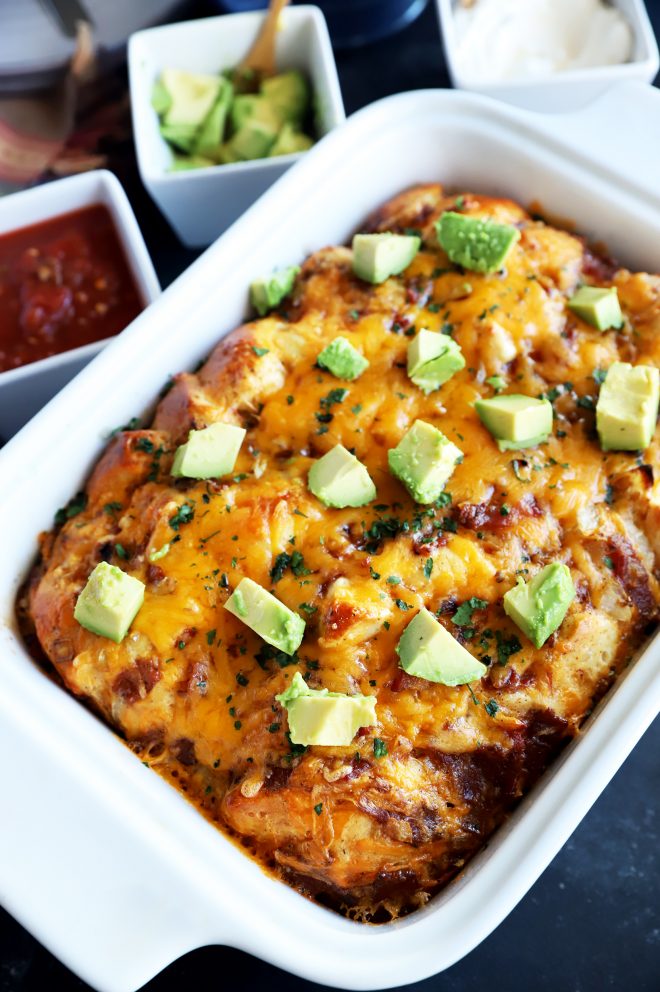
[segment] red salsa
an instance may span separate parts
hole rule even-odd
[[[144,306],[130,270],[108,209],[100,204],[61,215],[41,223],[0,235],[0,373],[117,334],[142,310]]]

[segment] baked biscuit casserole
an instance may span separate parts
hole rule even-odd
[[[270,870],[302,892],[360,921],[386,922],[421,906],[463,868],[579,727],[643,641],[657,617],[660,591],[656,575],[660,539],[656,382],[660,355],[660,277],[620,269],[576,236],[531,216],[514,202],[425,185],[396,196],[366,222],[363,233],[392,232],[398,241],[362,238],[360,267],[350,247],[327,247],[306,259],[292,286],[262,282],[254,300],[269,313],[226,335],[200,369],[173,377],[148,428],[133,423],[115,433],[85,487],[58,515],[17,606],[26,637],[53,665],[66,688],[91,705],[141,757]],[[233,425],[237,452],[214,469],[211,425]],[[137,580],[134,606],[118,620],[127,575]],[[387,263],[388,247],[405,243],[411,259],[405,268]]]

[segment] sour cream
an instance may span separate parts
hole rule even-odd
[[[457,40],[457,61],[462,72],[471,79],[479,82],[528,79],[534,79],[570,70],[624,63],[630,59],[633,51],[633,34],[629,23],[619,10],[598,0],[478,0],[467,8],[458,2],[454,8],[454,23]]]

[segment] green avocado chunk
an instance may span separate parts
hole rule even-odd
[[[94,568],[77,600],[74,611],[74,617],[80,625],[91,632],[118,643],[122,641],[135,617],[143,603],[145,590],[144,582],[103,561]]]
[[[302,132],[297,130],[289,123],[285,123],[282,127],[276,140],[269,153],[269,157],[273,157],[303,152],[309,150],[314,143],[313,139]]]
[[[588,286],[581,286],[568,302],[568,307],[579,317],[599,330],[603,331],[612,328],[620,329],[623,325],[623,317],[616,287],[605,288]]]
[[[279,305],[285,297],[289,295],[294,285],[296,277],[300,271],[299,266],[289,266],[275,272],[270,276],[258,279],[253,282],[250,287],[250,301],[260,316],[264,316],[271,310]]]
[[[438,498],[458,462],[462,460],[463,454],[443,433],[429,423],[417,419],[395,448],[388,451],[388,462],[391,472],[404,484],[415,501],[422,504],[430,503]]]
[[[225,130],[226,123],[233,96],[233,88],[231,82],[224,77],[220,77],[220,88],[217,99],[200,127],[194,142],[193,150],[196,155],[207,156],[214,155],[222,141]]]
[[[373,234],[355,234],[352,244],[353,256],[352,268],[357,277],[372,284],[382,283],[389,277],[400,273],[407,268],[419,250],[422,240],[416,236],[400,235],[386,232]]]
[[[267,157],[276,140],[282,124],[281,119],[269,103],[261,98],[255,97],[252,112],[247,115],[240,126],[235,132],[227,144],[229,149],[241,160],[252,160]]]
[[[465,366],[465,360],[459,345],[449,336],[422,328],[408,346],[407,355],[407,373],[414,384],[427,394],[437,389]]]
[[[596,405],[596,422],[602,450],[644,450],[651,442],[655,432],[660,395],[660,372],[656,367],[644,365],[633,366],[629,363],[615,362],[609,368]]]
[[[376,497],[376,488],[365,466],[341,444],[338,444],[312,465],[308,477],[308,485],[310,490],[324,505],[335,508],[357,507],[365,505]]]
[[[552,633],[560,626],[575,595],[575,590],[570,571],[565,564],[556,561],[547,565],[527,583],[520,577],[517,585],[508,591],[503,598],[504,611],[537,648],[541,647]]]
[[[203,429],[190,431],[188,441],[177,448],[171,470],[171,476],[199,479],[219,478],[233,471],[238,454],[246,433],[245,429],[225,423],[215,423]]]
[[[179,156],[175,155],[168,171],[173,172],[189,171],[194,169],[210,167],[216,165],[215,161],[201,156],[193,155]]]
[[[171,126],[185,126],[197,129],[207,116],[218,97],[222,85],[220,77],[211,75],[194,73],[174,68],[167,68],[162,71],[159,82],[170,98],[170,103],[164,113],[164,124]],[[160,87],[152,96],[160,106],[165,105]]]
[[[291,743],[300,745],[349,746],[358,730],[363,727],[373,726],[376,722],[376,697],[357,694],[351,696],[341,693],[331,692],[327,689],[313,690],[307,686],[300,672],[296,672],[289,687],[274,697],[287,711]]]
[[[426,608],[422,608],[405,628],[396,648],[400,661],[400,667],[409,674],[433,682],[451,686],[468,683],[482,678],[487,673],[487,667],[472,656]]]
[[[191,153],[196,140],[197,130],[196,126],[160,124],[159,129],[162,137],[168,142],[183,152]]]
[[[494,272],[501,268],[511,248],[520,238],[520,231],[513,226],[500,224],[493,221],[454,212],[446,211],[435,224],[439,242],[451,261],[469,270],[484,273]]]
[[[343,336],[339,336],[327,345],[319,354],[317,360],[318,365],[328,370],[337,378],[348,381],[354,381],[364,372],[369,365],[369,361]]]
[[[265,589],[249,578],[244,577],[225,603],[223,607],[241,620],[270,645],[290,656],[295,654],[303,639],[305,628],[305,621],[296,613],[291,610]]]
[[[474,407],[482,422],[496,440],[501,451],[522,449],[532,447],[547,440],[552,430],[553,418],[553,408],[549,400],[536,398],[517,394],[508,394],[475,401]]]
[[[262,81],[260,89],[262,95],[278,113],[282,119],[296,126],[300,125],[309,109],[310,103],[310,88],[303,74],[297,70],[292,70],[287,72],[268,77]]]

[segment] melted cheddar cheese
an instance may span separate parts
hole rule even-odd
[[[406,272],[374,287],[355,279],[348,248],[326,248],[306,260],[293,293],[276,314],[244,325],[224,338],[199,372],[177,375],[149,428],[122,432],[111,441],[86,486],[86,507],[41,541],[41,556],[19,610],[68,689],[90,702],[150,765],[180,787],[210,817],[300,890],[362,920],[390,919],[417,907],[460,870],[570,737],[642,641],[660,603],[656,571],[660,525],[657,438],[643,455],[601,452],[593,426],[598,374],[616,359],[657,365],[660,358],[660,278],[630,273],[593,254],[580,238],[534,219],[510,201],[463,193],[460,210],[520,227],[521,236],[501,272],[485,275],[456,270],[438,246],[433,222],[457,201],[434,184],[406,192],[383,207],[367,224],[368,230],[421,230],[424,246]],[[298,670],[312,687],[376,696],[377,725],[359,733],[350,747],[295,747],[288,740],[286,713],[275,700]],[[395,647],[406,625],[422,605],[428,607],[466,648],[490,667],[482,682],[452,688],[411,677],[399,670]],[[418,417],[436,426],[465,453],[438,505],[417,506],[388,471],[387,454]],[[503,613],[502,595],[522,577],[557,559],[568,564],[578,593],[561,627],[540,650],[533,647]],[[124,641],[118,645],[82,629],[72,617],[76,597],[99,559],[109,560],[146,583],[145,602]],[[494,395],[486,378],[503,375],[508,391],[550,397],[556,413],[549,443],[525,452],[500,452],[473,409],[476,398]],[[221,606],[244,575],[270,590],[308,623],[301,649],[292,659],[276,652]],[[248,430],[233,476],[217,481],[174,480],[169,474],[174,451],[190,431],[220,420]],[[311,463],[339,442],[357,454],[377,486],[377,499],[360,509],[327,509],[307,490],[306,479]],[[406,375],[406,352],[411,336],[422,327],[451,334],[463,351],[467,367],[426,397]],[[566,302],[580,281],[617,286],[626,324],[621,331],[598,332],[570,313]],[[340,333],[369,359],[369,369],[355,382],[341,382],[315,365],[319,351]],[[193,512],[186,522],[178,512],[185,503]]]

